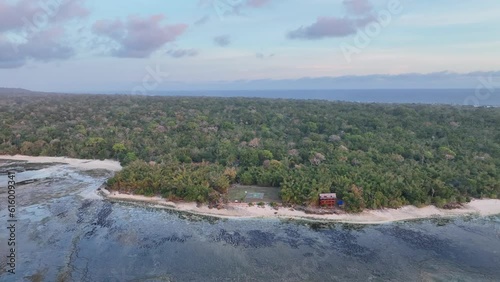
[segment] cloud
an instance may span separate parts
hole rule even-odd
[[[343,37],[356,34],[358,29],[363,27],[376,20],[376,19],[370,12],[372,11],[373,7],[368,0],[344,0],[342,3],[350,14],[356,15],[356,17],[351,17],[347,16],[343,17],[318,17],[316,21],[308,26],[302,26],[297,29],[288,32],[287,37],[290,39],[305,39],[312,40],[330,37]]]
[[[191,57],[197,56],[199,52],[197,50],[193,49],[178,49],[174,50],[168,50],[166,53],[170,56],[174,58]]]
[[[210,20],[210,16],[209,15],[205,15],[205,16],[201,18],[194,22],[195,25],[202,25],[206,23]]]
[[[42,1],[22,0],[9,4],[9,2],[4,0],[0,0],[0,31],[9,31],[23,29],[40,29],[51,23],[68,21],[77,18],[81,18],[85,17],[90,13],[88,9],[84,7],[83,0],[54,0]]]
[[[85,8],[83,4],[86,0],[49,0],[45,3],[61,2],[62,3],[59,9],[56,8],[54,11],[54,19],[57,21],[63,21],[75,18],[83,18],[89,15],[90,11],[86,8]],[[51,11],[49,7],[48,9],[47,11]],[[48,7],[50,6],[46,6],[44,7]]]
[[[60,27],[54,27],[40,32],[33,36],[32,40],[26,44],[19,46],[20,53],[26,54],[26,55],[35,60],[47,62],[52,60],[59,59],[67,59],[73,56],[75,52],[72,47],[59,43],[64,36],[64,29]]]
[[[245,5],[255,8],[261,7],[270,3],[272,1],[270,0],[247,0]]]
[[[166,43],[174,41],[188,29],[188,24],[162,25],[161,23],[165,17],[162,14],[150,16],[149,18],[142,18],[134,16],[130,16],[125,22],[121,20],[110,21],[108,20],[101,20],[94,23],[92,30],[95,34],[106,37],[118,44],[118,48],[111,50],[111,54],[118,57],[144,58],[149,56],[160,48]]]
[[[357,15],[361,15],[366,14],[372,11],[373,7],[369,0],[345,0],[342,2],[346,9],[349,13]]]
[[[271,3],[273,1],[271,0],[199,0],[197,5],[201,7],[205,6],[209,6],[224,5],[232,7],[247,7],[258,8],[266,5]]]
[[[272,0],[198,0],[198,6],[213,9],[216,11],[219,17],[234,15],[242,15],[242,11],[246,9],[251,8],[255,9],[264,7],[272,2]]]
[[[219,46],[223,47],[227,46],[231,44],[231,39],[229,35],[220,35],[222,36],[217,36],[213,39],[215,44]]]
[[[15,68],[23,66],[26,62],[26,58],[18,53],[15,48],[17,48],[16,46],[12,44],[9,40],[0,35],[0,69],[9,68]]]
[[[60,43],[60,42],[64,36],[64,29],[59,27],[53,27],[37,33],[32,36],[29,41],[21,44],[14,44],[9,40],[1,36],[0,37],[0,68],[17,68],[25,65],[28,60],[47,62],[54,60],[67,59],[73,56],[75,52],[71,46]]]
[[[267,54],[267,55],[263,53],[259,53],[261,52],[255,54],[256,58],[263,60],[267,58],[270,58],[275,56],[275,54],[271,53],[273,54]]]
[[[0,0],[0,68],[15,68],[23,66],[30,60],[47,62],[54,60],[67,59],[73,56],[75,52],[72,46],[61,42],[65,39],[65,29],[62,27],[64,23],[76,19],[80,19],[89,15],[89,11],[84,5],[85,0],[55,0],[37,1],[25,0],[13,1]]]
[[[334,17],[319,17],[317,21],[309,26],[304,27],[304,26],[292,31],[287,34],[287,37],[291,39],[319,39],[327,37],[343,37],[357,33],[358,28],[365,26],[375,19],[372,17],[367,17],[359,19],[342,18]]]

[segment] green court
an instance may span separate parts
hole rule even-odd
[[[247,202],[245,203],[254,202],[274,202],[278,203],[281,202],[279,195],[280,188],[271,187],[251,186],[235,185],[229,189],[228,194],[229,200],[232,202],[238,201],[239,202]]]

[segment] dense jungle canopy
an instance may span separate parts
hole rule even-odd
[[[160,195],[175,200],[211,202],[224,198],[230,185],[234,183],[274,187],[280,187],[282,201],[287,204],[316,205],[319,193],[336,192],[346,203],[349,211],[359,211],[365,208],[398,207],[407,204],[419,205],[432,204],[439,206],[452,202],[464,202],[471,198],[487,197],[494,198],[500,195],[500,109],[432,105],[365,104],[309,100],[257,99],[249,98],[154,97],[113,95],[4,95],[0,95],[0,154],[21,154],[37,156],[63,156],[79,158],[118,159],[125,168],[108,181],[109,188],[147,195]]]

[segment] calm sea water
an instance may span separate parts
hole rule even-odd
[[[479,90],[473,89],[415,89],[363,90],[268,90],[230,91],[184,91],[158,92],[150,93],[155,95],[170,96],[197,96],[220,97],[248,97],[271,98],[308,99],[317,99],[337,101],[362,102],[367,103],[412,103],[435,104],[469,105],[476,106],[500,106],[500,90],[496,89],[489,90],[485,88]]]
[[[45,167],[18,174],[18,181],[25,179],[40,179],[32,184],[18,186],[18,226],[17,233],[18,251],[15,277],[6,273],[6,230],[0,232],[1,270],[0,281],[500,281],[500,216],[425,220],[368,226],[347,224],[322,224],[277,220],[220,220],[155,209],[151,207],[104,201],[95,194],[95,190],[109,175],[104,172],[81,173],[63,165]],[[6,201],[0,201],[0,222],[7,222]],[[0,198],[6,199],[6,189],[2,186]]]

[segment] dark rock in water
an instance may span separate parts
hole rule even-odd
[[[7,166],[5,167],[1,167],[0,170],[0,174],[7,174],[9,172],[14,172],[18,173],[26,171],[27,170],[23,167],[17,166],[13,166],[11,167]]]
[[[42,179],[27,179],[29,180],[19,181],[15,183],[19,186],[29,184],[40,181]]]

